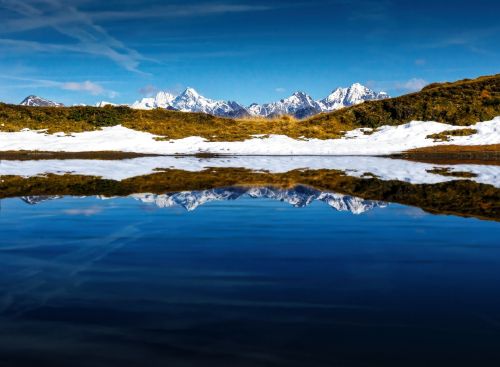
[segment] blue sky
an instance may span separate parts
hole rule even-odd
[[[321,1],[311,0],[285,1],[273,0],[209,1],[109,0],[105,2],[96,0],[0,0],[0,101],[18,104],[27,94],[35,94],[67,104],[96,102],[102,100],[127,103],[151,94],[159,89],[177,92],[190,85],[209,98],[236,100],[245,104],[270,101],[286,97],[296,90],[306,91],[315,98],[325,97],[333,88],[357,82],[397,95],[417,90],[427,82],[455,80],[500,72],[500,0],[455,1],[433,0],[406,1],[400,0],[332,0]]]

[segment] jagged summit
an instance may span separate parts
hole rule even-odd
[[[359,83],[355,83],[347,88],[336,88],[332,93],[322,100],[318,101],[321,107],[324,112],[336,110],[337,109],[354,105],[371,100],[377,100],[389,98],[388,94],[384,92],[377,93]]]
[[[319,104],[309,95],[298,90],[289,97],[276,102],[261,105],[257,104],[253,104],[247,108],[249,114],[254,116],[269,117],[284,115],[292,115],[299,118],[302,118],[312,114],[321,112]]]
[[[19,104],[24,106],[43,107],[61,107],[65,106],[61,103],[56,102],[39,97],[34,95],[31,95],[27,97]]]

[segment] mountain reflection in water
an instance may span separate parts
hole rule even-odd
[[[375,207],[385,207],[386,203],[378,201],[366,200],[356,197],[328,192],[324,192],[304,186],[299,185],[294,188],[286,189],[282,189],[271,187],[235,187],[221,188],[197,191],[184,191],[175,193],[161,194],[151,194],[147,193],[130,195],[134,198],[144,203],[153,204],[160,208],[165,208],[178,206],[190,211],[196,210],[199,206],[210,202],[236,200],[245,196],[255,199],[271,199],[287,203],[298,208],[306,207],[314,201],[318,201],[323,202],[338,211],[348,211],[354,214],[361,214]],[[60,196],[26,196],[20,198],[26,203],[32,205],[38,204],[45,201],[63,198]]]

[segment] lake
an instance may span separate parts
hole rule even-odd
[[[150,157],[124,160],[49,160],[0,162],[0,365],[15,366],[422,366],[465,365],[498,366],[500,362],[500,165],[428,163],[369,157],[244,157],[208,158]]]

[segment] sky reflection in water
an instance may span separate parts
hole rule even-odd
[[[424,213],[421,209],[394,204],[374,207],[360,215],[335,210],[317,199],[302,209],[269,198],[255,199],[247,195],[234,200],[209,202],[189,212],[180,206],[165,208],[131,198],[100,199],[67,197],[29,205],[17,198],[1,200],[0,225],[2,236],[0,251],[0,357],[5,364],[28,365],[47,362],[53,366],[140,365],[219,366],[298,366],[435,365],[486,362],[487,366],[500,362],[497,347],[500,341],[500,298],[498,294],[500,256],[499,223]]]

